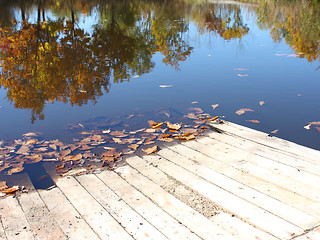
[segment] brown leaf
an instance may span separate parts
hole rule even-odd
[[[219,105],[220,104],[216,104],[212,105],[213,110],[215,110]]]
[[[125,137],[129,135],[122,133],[124,132],[117,131],[114,131],[110,132],[110,135],[120,137]]]
[[[6,184],[6,181],[0,181],[0,191],[6,188],[8,188]]]
[[[91,135],[91,140],[96,141],[102,140],[100,139],[103,138],[99,135],[93,135],[92,137]]]
[[[24,145],[22,145],[16,153],[18,154],[22,154],[27,155],[29,154],[29,150],[30,150],[28,146]]]
[[[192,104],[197,104],[198,102],[197,101],[193,101],[193,102],[190,103]]]
[[[240,109],[236,111],[236,114],[241,115],[248,111],[254,112],[254,110],[246,108],[242,108],[244,109]]]
[[[260,106],[264,105],[266,103],[263,101],[261,101],[259,102]]]
[[[39,147],[41,148],[37,148],[33,150],[40,152],[44,152],[48,150],[48,148],[46,147]]]
[[[151,129],[153,128],[149,129],[151,128],[145,130],[146,133],[152,133],[156,132],[156,129]]]
[[[79,150],[88,150],[94,148],[94,147],[86,145],[82,145],[80,149],[79,147]]]
[[[17,164],[11,164],[11,167],[13,168],[9,169],[10,170],[6,173],[9,175],[13,175],[11,174],[22,172],[24,168],[23,166],[24,162],[21,162]]]
[[[26,141],[27,146],[28,145],[31,144],[36,144],[38,140],[36,139],[30,139]]]
[[[154,153],[158,151],[158,146],[156,145],[149,148],[145,149],[142,150],[145,152],[145,153],[149,155],[150,154]]]
[[[140,146],[137,144],[132,144],[128,146],[130,148],[134,150],[138,150],[136,149]]]
[[[102,133],[105,134],[112,132],[111,131],[111,129],[106,129],[108,130],[103,130]]]
[[[162,127],[163,123],[155,123],[155,125],[150,126],[154,129],[158,129]]]
[[[76,161],[82,159],[82,154],[80,153],[76,155],[70,157],[70,160]]]
[[[10,188],[6,188],[0,191],[0,192],[8,194],[11,193],[13,193],[19,190],[19,186],[14,186]]]
[[[71,152],[71,150],[69,149],[65,149],[67,150],[60,151],[59,155],[60,153],[60,157],[64,157],[70,154]]]
[[[0,166],[0,172],[2,172],[2,171],[7,169],[10,168],[10,163],[6,162],[4,164]]]
[[[169,130],[177,131],[178,130],[181,128],[181,124],[176,123],[178,124],[171,124],[170,122],[166,122],[166,124]]]
[[[260,123],[260,121],[258,120],[246,120],[246,121],[254,123]]]
[[[154,141],[147,141],[149,142],[145,142],[144,145],[147,145],[155,143]]]
[[[132,114],[128,116],[127,119],[129,119],[135,116]]]
[[[214,121],[218,119],[220,117],[218,116],[214,116],[216,117],[208,118],[207,117],[207,121]]]
[[[132,154],[136,151],[133,150],[127,149],[123,151],[123,154],[127,155]]]
[[[197,119],[197,116],[193,113],[189,113],[183,116],[186,117],[190,119]]]
[[[124,144],[124,142],[119,138],[112,138],[114,142],[120,144]]]
[[[28,137],[36,136],[39,134],[32,132],[27,133],[23,134],[23,136]]]
[[[280,130],[278,129],[271,131],[271,133],[275,134]]]
[[[192,108],[188,108],[188,110],[193,111],[194,111],[200,114],[201,113],[203,113],[203,110],[201,108],[195,107],[190,107]]]
[[[157,140],[165,142],[171,142],[175,140],[171,138],[170,138],[160,138]]]

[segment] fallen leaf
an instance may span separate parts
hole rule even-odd
[[[119,144],[123,144],[123,141],[121,139],[117,138],[112,138],[114,142]]]
[[[254,110],[245,108],[241,109],[240,109],[236,111],[236,114],[241,115],[248,111],[254,112]]]
[[[216,104],[212,105],[213,110],[215,110],[219,105],[220,104]]]
[[[280,130],[278,129],[271,131],[271,133],[275,134]]]
[[[30,132],[28,133],[23,134],[23,136],[27,137],[36,136],[39,134],[32,132]]]
[[[320,121],[312,121],[314,122],[309,122],[310,125],[320,125]]]
[[[260,123],[260,121],[258,120],[246,120],[246,121],[254,123]]]
[[[316,130],[320,131],[320,127],[316,127],[315,126]]]
[[[77,134],[86,135],[91,135],[93,133],[85,131],[82,131]]]
[[[32,144],[30,145],[35,144],[36,144],[38,140],[36,139],[30,139],[26,141],[26,144],[28,145]]]
[[[148,133],[152,133],[156,132],[156,129],[151,129],[153,128],[149,129],[146,129],[145,132]]]
[[[171,124],[170,122],[166,122],[166,124],[169,130],[177,131],[178,130],[181,128],[181,124],[175,123],[177,124]]]
[[[91,140],[96,141],[98,141],[102,139],[103,138],[99,135],[93,135],[92,137],[91,135]]]
[[[111,147],[103,147],[104,149],[109,150],[117,150],[115,148]]]
[[[79,150],[89,150],[94,148],[94,147],[86,145],[82,145],[80,149],[79,147]]]
[[[144,145],[149,145],[155,143],[154,141],[147,141],[149,142],[145,142]]]
[[[140,146],[137,144],[132,144],[128,146],[130,148],[134,150],[138,150],[136,149]]]
[[[132,76],[132,78],[137,78],[141,76],[138,75],[134,75],[136,76]]]
[[[0,192],[8,194],[11,193],[13,193],[19,190],[19,186],[14,186],[10,188],[6,188],[0,191]]]
[[[192,108],[188,108],[188,110],[193,111],[194,111],[200,114],[201,113],[203,113],[203,110],[201,108],[195,107],[190,107]]]
[[[17,164],[11,164],[11,166],[12,168],[8,170],[7,175],[12,175],[12,174],[21,172],[25,169],[24,168],[23,166],[24,162],[21,162]]]
[[[131,118],[134,117],[133,113],[132,115],[130,115],[126,118],[129,119]]]
[[[192,104],[197,104],[198,102],[197,101],[193,101],[193,102],[190,103]]]
[[[125,137],[129,135],[122,133],[124,132],[117,131],[114,131],[110,132],[110,135],[120,137]]]
[[[127,155],[132,154],[136,151],[133,150],[127,149],[123,151],[123,154]]]
[[[198,117],[193,113],[189,113],[183,116],[186,117],[190,119],[197,119]]]
[[[102,133],[105,134],[110,133],[112,131],[109,129],[105,130],[103,130]]]
[[[57,149],[57,145],[53,144],[49,144],[49,147],[56,151]]]
[[[22,145],[16,153],[19,154],[28,155],[29,154],[29,150],[30,150],[28,146],[24,145]]]
[[[165,142],[171,142],[175,140],[171,138],[170,138],[160,138],[157,140]]]
[[[311,124],[307,124],[309,125],[304,126],[305,129],[310,130]]]
[[[247,71],[249,69],[240,68],[236,68],[233,70],[238,71]]]
[[[163,88],[168,88],[174,86],[172,85],[161,85],[158,87]]]
[[[249,75],[247,74],[237,74],[237,76],[242,77],[247,77]]]
[[[60,153],[60,157],[64,157],[70,154],[71,152],[71,150],[69,149],[65,149],[67,150],[60,151],[59,155]]]
[[[0,181],[0,191],[6,188],[8,188],[6,184],[6,181]]]
[[[219,117],[220,116],[217,116],[210,118],[208,116],[207,121],[214,121],[218,119]]]
[[[86,91],[84,90],[80,90],[82,89],[78,90],[80,93],[86,93]]]
[[[163,123],[157,123],[153,121],[148,121],[151,128],[152,126],[153,129],[157,129],[162,127]]]
[[[76,155],[70,157],[70,160],[77,161],[77,160],[81,160],[82,158],[82,154],[80,153]]]
[[[158,146],[156,145],[149,148],[145,149],[142,150],[145,152],[145,153],[149,155],[150,154],[154,153],[158,151]]]

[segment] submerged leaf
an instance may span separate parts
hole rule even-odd
[[[271,131],[271,133],[275,134],[280,130],[278,129]]]

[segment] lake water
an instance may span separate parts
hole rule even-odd
[[[309,129],[303,128],[310,123],[320,121],[320,63],[320,4],[305,1],[275,3],[271,1],[262,1],[258,4],[190,1],[77,1],[2,1],[0,19],[1,28],[0,123],[0,139],[7,140],[20,139],[24,133],[33,132],[41,133],[41,139],[57,139],[68,142],[75,136],[76,132],[69,129],[78,124],[85,130],[112,126],[115,121],[123,123],[119,128],[136,129],[148,126],[147,120],[162,121],[169,115],[171,122],[181,121],[181,117],[188,112],[190,107],[196,107],[213,116],[218,115],[227,120],[269,133],[278,129],[274,135],[315,149],[320,149],[320,122],[311,124]],[[235,112],[240,109],[253,109],[240,115]],[[213,110],[214,104],[220,104]]]

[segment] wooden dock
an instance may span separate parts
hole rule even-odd
[[[56,187],[50,190],[34,190],[14,197],[8,196],[0,198],[0,239],[121,239],[171,239],[175,240],[218,239],[296,239],[300,240],[311,239],[320,239],[320,152],[244,127],[228,122],[212,124],[213,128],[219,129],[220,133],[210,130],[204,136],[192,141],[168,145],[155,154],[142,156],[133,156],[126,159],[126,163],[112,171],[103,171],[99,173],[59,178],[56,182]]]

